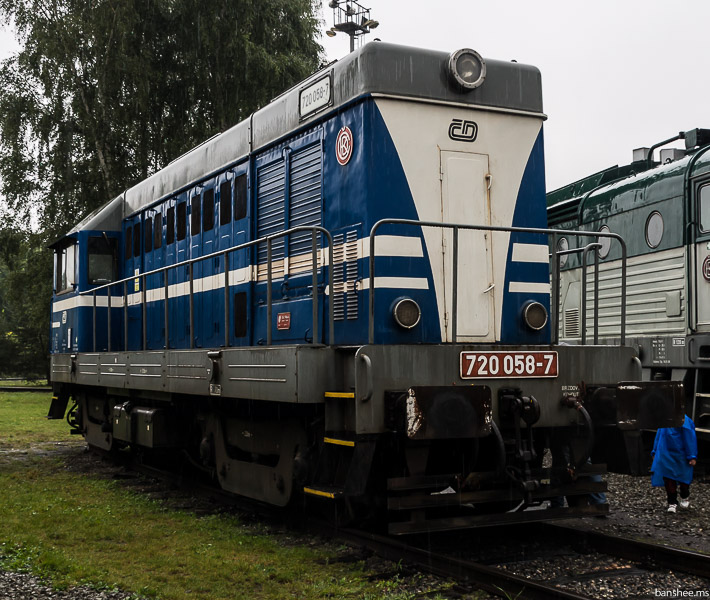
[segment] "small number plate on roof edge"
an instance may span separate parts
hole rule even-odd
[[[485,351],[465,351],[460,353],[460,375],[462,379],[499,378],[553,378],[558,376],[558,357],[555,351],[540,351],[536,352],[514,351],[507,352]]]

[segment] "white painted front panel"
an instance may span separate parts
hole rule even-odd
[[[491,201],[490,224],[497,226],[510,227],[512,223],[523,174],[535,142],[541,131],[543,116],[515,113],[471,106],[437,104],[390,98],[377,98],[376,102],[394,143],[408,183],[419,219],[423,221],[437,221],[442,220],[441,190],[443,183],[441,172],[441,151],[447,151],[479,154],[488,156],[488,164],[493,177],[489,194]],[[442,341],[446,339],[451,317],[444,319],[444,282],[441,246],[441,231],[433,228],[422,228],[423,238],[430,265],[439,310]],[[491,339],[500,339],[503,291],[506,274],[510,234],[506,231],[492,234],[494,292],[495,320]],[[478,135],[474,142],[452,140],[447,133],[453,119],[472,120],[478,124]]]
[[[494,301],[495,287],[491,288],[492,280],[492,265],[491,236],[489,232],[470,230],[459,230],[458,242],[457,325],[456,337],[458,341],[493,341],[495,336],[494,317]],[[450,223],[477,225],[490,225],[490,210],[488,198],[487,177],[489,168],[487,155],[463,152],[441,151],[442,202],[442,221]],[[442,246],[445,303],[447,315],[446,341],[453,342],[453,281],[454,248],[452,230],[446,230],[443,234],[444,242]]]

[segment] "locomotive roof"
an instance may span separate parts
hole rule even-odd
[[[365,95],[378,94],[409,97],[429,101],[439,101],[542,114],[541,76],[537,68],[519,63],[485,59],[486,75],[484,83],[473,90],[465,91],[449,82],[446,73],[449,53],[378,42],[371,42],[340,60],[326,67],[277,97],[249,118],[199,145],[154,174],[130,188],[87,217],[70,231],[68,235],[83,229],[98,230],[119,230],[122,219],[170,195],[175,194],[246,157],[250,151],[256,151],[276,142],[300,128],[315,124],[326,115]],[[299,113],[300,92],[329,74],[332,79],[332,103],[324,109],[302,118]]]
[[[647,163],[643,161],[620,167],[616,166],[599,172],[551,192],[547,193],[548,215],[550,223],[570,222],[583,224],[603,218],[613,212],[622,212],[643,205],[648,205],[660,200],[684,196],[685,178],[692,156],[697,152],[704,151],[693,164],[691,177],[710,171],[710,154],[706,147],[702,147],[678,160],[648,168]]]

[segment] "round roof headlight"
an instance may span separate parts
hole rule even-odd
[[[454,52],[449,56],[448,67],[450,77],[459,85],[466,90],[470,90],[474,89],[482,84],[486,75],[486,66],[481,56],[475,51],[469,48],[465,48]]]
[[[409,329],[413,328],[419,323],[421,316],[421,310],[417,302],[409,298],[405,298],[397,301],[394,306],[393,313],[394,318],[398,325],[404,328]]]
[[[523,319],[526,325],[531,329],[535,331],[538,331],[543,329],[547,323],[548,319],[548,314],[546,309],[540,302],[532,301],[525,305],[523,312]]]

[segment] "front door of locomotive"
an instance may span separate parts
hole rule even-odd
[[[493,280],[491,231],[460,229],[458,233],[457,268],[457,282],[454,290],[454,234],[452,230],[442,230],[444,286],[446,313],[445,325],[447,342],[490,342],[495,340],[495,308],[494,301],[496,290]],[[489,167],[487,155],[462,152],[440,151],[442,187],[442,222],[470,225],[490,225]],[[456,315],[452,313],[456,294]]]

